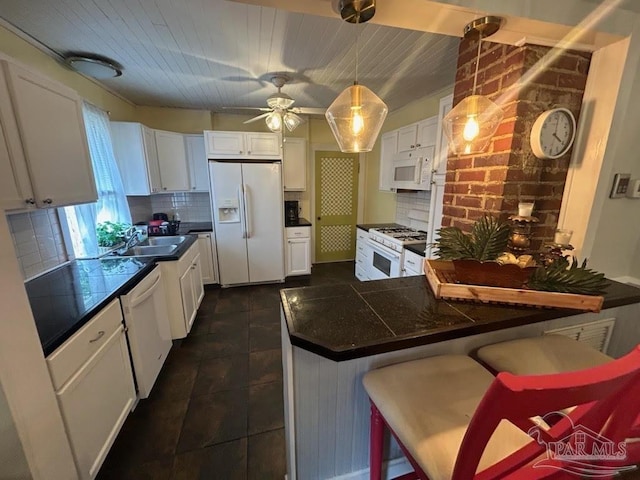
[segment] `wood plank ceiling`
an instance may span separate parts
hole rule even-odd
[[[458,38],[370,24],[356,26],[342,22],[337,13],[335,18],[298,14],[270,8],[218,0],[0,0],[0,17],[59,54],[80,51],[100,54],[116,60],[124,67],[123,77],[103,81],[105,85],[138,105],[192,108],[220,111],[225,107],[263,107],[267,96],[277,91],[269,80],[275,72],[286,72],[293,80],[282,89],[302,107],[327,107],[341,90],[353,82],[355,71],[356,36],[359,36],[359,80],[382,97],[392,111],[453,83],[457,58]]]

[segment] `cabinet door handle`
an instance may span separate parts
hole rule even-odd
[[[163,190],[167,190],[167,187],[163,187]]]
[[[47,198],[43,200],[43,203],[48,204],[52,204],[53,202],[51,198]]]
[[[251,153],[251,151],[249,151],[246,153],[250,155]]]
[[[417,145],[416,143],[416,148],[418,148],[422,145],[418,143]]]
[[[33,205],[35,204],[35,200],[32,198],[27,198],[25,201],[26,204]]]
[[[105,332],[106,331],[99,331],[97,335],[93,339],[89,340],[89,343],[93,343],[99,340],[104,336]]]

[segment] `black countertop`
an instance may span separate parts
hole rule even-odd
[[[34,318],[45,356],[49,355],[77,331],[114,298],[125,294],[132,288],[151,270],[157,262],[168,261],[176,261],[197,239],[197,235],[187,235],[187,239],[181,243],[173,254],[154,257],[125,257],[112,254],[98,259],[76,260],[53,271],[25,283]]]
[[[359,228],[368,232],[370,228],[403,228],[401,227],[408,228],[396,223],[378,223],[376,224],[356,224],[357,228]]]
[[[426,241],[421,243],[404,245],[404,248],[419,255],[423,257],[425,256],[426,245]]]
[[[76,260],[53,271],[29,281],[25,285],[45,356],[50,354],[112,300],[118,296],[126,293],[155,266],[154,258],[136,257],[107,257],[102,259]]]
[[[312,226],[312,223],[306,219],[302,217],[301,217],[296,221],[298,222],[292,221],[291,221],[285,218],[285,227],[308,227]]]
[[[283,289],[280,294],[291,343],[295,345],[334,361],[348,360],[532,323],[585,313],[575,309],[549,309],[481,304],[436,300],[424,276],[411,277],[337,285]],[[603,309],[636,303],[640,303],[640,289],[613,281],[605,296]]]
[[[209,232],[213,232],[213,226],[212,222],[181,222],[179,230],[180,234],[190,233]]]

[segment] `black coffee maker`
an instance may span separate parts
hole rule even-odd
[[[284,201],[285,225],[294,225],[298,223],[299,219],[298,201]]]

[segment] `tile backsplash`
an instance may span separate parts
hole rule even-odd
[[[56,209],[48,209],[30,212],[11,214],[7,216],[18,260],[22,270],[25,280],[31,278],[66,262],[68,257],[58,216]]]
[[[409,217],[411,210],[419,210],[429,212],[430,204],[431,191],[412,191],[410,192],[398,192],[396,198],[396,223],[424,230],[426,227],[426,222],[424,225],[420,222],[413,220]]]
[[[145,197],[127,197],[132,217],[134,223],[141,222],[145,222],[151,219],[153,213],[168,213],[170,220],[174,214],[178,214],[182,222],[210,222],[212,218],[209,193],[203,192],[186,192],[184,193],[162,194]]]

